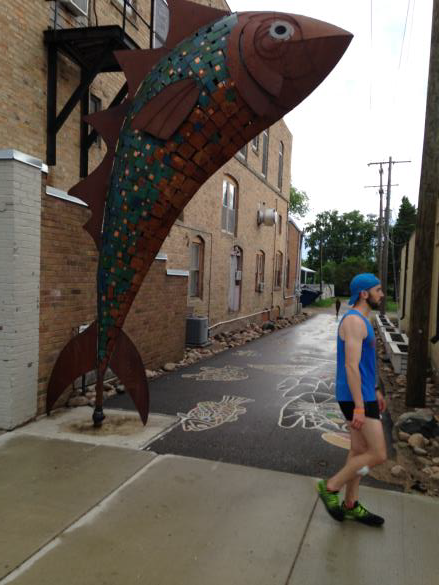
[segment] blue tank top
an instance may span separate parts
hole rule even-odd
[[[365,323],[367,328],[367,337],[363,340],[361,357],[359,365],[361,380],[361,388],[364,401],[376,401],[376,395],[375,390],[376,358],[375,349],[376,343],[374,330],[369,320],[362,315],[359,311],[351,308],[343,317],[338,328],[337,339],[337,364],[336,387],[336,397],[337,401],[353,401],[353,397],[348,384],[345,363],[345,341],[342,340],[339,333],[340,327],[345,317],[352,314],[359,315]]]

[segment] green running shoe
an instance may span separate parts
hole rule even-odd
[[[342,510],[344,514],[344,519],[354,520],[361,523],[371,526],[381,526],[384,522],[384,518],[381,517],[368,511],[361,503],[356,501],[354,507],[350,509],[346,507],[345,502],[342,503]]]
[[[317,490],[320,497],[327,511],[335,520],[340,521],[344,521],[344,514],[339,502],[338,496],[338,492],[331,492],[327,490],[327,480],[320,480],[317,485]]]

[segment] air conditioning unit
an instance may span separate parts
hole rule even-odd
[[[61,0],[61,3],[70,11],[74,14],[78,16],[79,15],[88,16],[88,0]]]
[[[257,292],[263,292],[264,290],[264,284],[265,283],[262,282],[258,283],[257,288]]]
[[[242,271],[240,270],[236,270],[235,273],[235,281],[241,281],[242,279]]]
[[[186,345],[191,346],[201,346],[209,344],[208,335],[208,317],[203,317],[192,316],[186,318]]]
[[[258,210],[257,215],[257,221],[258,225],[272,226],[278,223],[278,214],[276,210],[272,208],[263,208]]]

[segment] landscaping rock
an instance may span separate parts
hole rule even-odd
[[[400,465],[396,465],[391,468],[391,474],[395,477],[401,478],[406,476],[406,471],[404,467]]]
[[[416,433],[411,435],[408,439],[408,444],[413,448],[423,448],[425,444],[424,438],[422,434],[420,433]]]
[[[439,426],[433,414],[433,410],[425,408],[427,409],[419,409],[416,411],[412,411],[404,413],[399,417],[395,425],[400,430],[412,434],[419,434],[419,433],[428,438],[439,436]]]
[[[121,394],[125,393],[125,386],[122,384],[118,384],[115,389],[117,394]]]
[[[176,368],[176,364],[174,363],[166,363],[163,367],[163,369],[167,372],[171,372],[175,370]]]
[[[425,449],[418,447],[414,447],[413,450],[414,453],[418,455],[427,455],[428,453]]]
[[[68,407],[78,407],[88,405],[89,401],[89,399],[85,396],[76,396],[71,398],[70,398],[67,404]]]
[[[407,442],[410,437],[410,434],[403,431],[400,431],[399,430],[398,435],[399,440]]]

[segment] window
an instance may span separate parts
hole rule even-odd
[[[133,6],[135,10],[137,8],[136,3],[137,0],[119,0],[115,0],[116,4],[120,5],[123,11],[124,3],[126,1],[126,14],[132,16],[133,14]]]
[[[291,277],[290,261],[289,257],[287,260],[286,269],[286,286],[287,288],[291,288],[290,275]]]
[[[238,158],[240,158],[244,160],[247,160],[247,143],[245,146],[240,149],[237,153]]]
[[[284,150],[284,146],[282,142],[280,142],[279,145],[279,156],[278,177],[278,186],[279,190],[282,190],[283,172],[283,166]]]
[[[190,297],[195,297],[202,298],[203,271],[204,257],[204,241],[198,237],[191,243],[190,274],[189,293]]]
[[[256,136],[256,137],[252,139],[251,143],[253,151],[257,153],[258,153],[259,149],[259,135]]]
[[[102,110],[102,102],[100,98],[93,94],[90,94],[89,103],[89,113],[92,114],[96,113]],[[100,148],[102,144],[102,139],[100,135],[98,134],[94,141],[94,145],[95,144]]]
[[[275,264],[275,277],[274,288],[277,289],[281,288],[282,284],[282,271],[283,259],[283,255],[280,251],[276,253]]]
[[[280,213],[278,216],[278,222],[279,236],[282,232],[282,216]]]
[[[268,129],[262,133],[262,174],[265,178],[267,177],[268,167],[268,146],[269,138]]]
[[[234,236],[236,227],[237,194],[237,185],[229,178],[223,180],[222,209],[222,230]]]
[[[265,260],[265,254],[263,251],[259,251],[256,255],[256,263],[255,286],[255,290],[258,292],[263,292],[264,286],[264,282]]]

